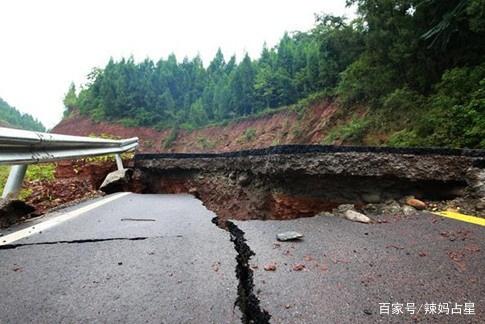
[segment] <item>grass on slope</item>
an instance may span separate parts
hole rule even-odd
[[[42,180],[54,180],[55,163],[46,163],[44,164],[37,164],[29,165],[27,169],[25,180],[27,181]],[[10,166],[0,165],[0,192],[3,192],[3,189],[8,177],[10,169]],[[25,199],[31,195],[31,190],[27,188],[23,188],[20,193],[19,198],[21,199]]]

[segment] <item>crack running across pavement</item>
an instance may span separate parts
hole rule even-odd
[[[73,244],[92,243],[112,241],[137,241],[155,238],[167,238],[167,236],[154,236],[152,237],[143,237],[121,238],[114,238],[92,239],[66,240],[43,242],[28,243],[10,244],[0,245],[0,250],[16,249],[16,248],[28,246],[46,245],[65,244]],[[173,237],[183,237],[183,235],[177,235]]]
[[[247,244],[244,235],[245,233],[241,230],[233,223],[229,221],[225,221],[222,225],[218,217],[214,217],[212,221],[214,224],[230,233],[230,240],[234,243],[234,247],[237,253],[236,259],[237,263],[236,268],[236,276],[239,282],[238,285],[238,296],[235,303],[239,308],[242,314],[241,321],[242,319],[243,324],[268,324],[271,316],[267,311],[261,308],[259,300],[254,293],[253,272],[249,265],[250,258],[256,254],[254,253]]]

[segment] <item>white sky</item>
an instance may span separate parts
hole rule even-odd
[[[217,51],[221,46],[227,60],[232,53],[241,57],[246,50],[252,58],[257,58],[265,41],[271,47],[276,44],[285,31],[308,30],[314,25],[314,14],[323,12],[341,15],[353,16],[353,10],[345,7],[345,0],[328,1],[320,0],[246,0],[242,1],[216,0],[177,0],[173,1],[135,0],[0,0],[0,97],[19,110],[33,115],[51,129],[61,118],[63,109],[62,99],[71,81],[75,82],[77,86],[85,82],[85,77],[93,67],[104,67],[110,57],[118,58],[133,55],[137,62],[147,57],[157,60],[174,52],[179,60],[186,56],[192,57],[199,53],[206,65]]]

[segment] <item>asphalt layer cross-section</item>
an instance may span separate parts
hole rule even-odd
[[[237,268],[234,235],[214,225],[211,221],[215,215],[204,207],[200,201],[188,195],[146,195],[128,194],[42,232],[11,243],[7,248],[0,248],[0,323],[240,323],[241,313],[234,303],[242,293],[235,272]],[[362,224],[331,216],[318,216],[287,221],[234,221],[245,242],[241,241],[256,254],[249,260],[252,276],[245,275],[245,285],[254,284],[252,291],[259,301],[260,310],[271,315],[270,323],[392,323],[415,322],[438,323],[483,323],[485,300],[485,261],[483,254],[485,247],[485,231],[483,227],[443,218],[427,213],[420,213],[415,216],[400,218],[384,215],[375,224]],[[463,312],[465,303],[474,303],[474,315],[425,314],[425,304],[448,304],[451,309],[457,302]],[[380,315],[380,303],[401,304],[413,303],[416,307],[414,316],[403,307],[402,314]],[[304,240],[291,242],[276,242],[276,234],[293,229],[304,234]],[[2,231],[4,235],[55,217],[55,212],[38,220]],[[94,202],[90,201],[56,213],[63,214]],[[264,265],[276,263],[276,271],[264,271]]]

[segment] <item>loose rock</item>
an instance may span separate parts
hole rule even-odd
[[[426,208],[426,204],[422,201],[415,198],[407,198],[406,200],[406,204],[415,208],[419,210],[422,210]]]
[[[347,210],[344,215],[346,216],[344,217],[352,221],[364,223],[370,223],[371,221],[371,219],[365,215],[361,213],[351,210]]]
[[[272,262],[270,263],[269,263],[265,265],[264,266],[264,270],[267,271],[275,271],[276,269],[276,263]]]
[[[121,170],[117,170],[112,172],[108,174],[100,187],[100,190],[108,194],[123,191],[126,186],[130,183],[132,174],[133,174],[133,170],[129,169],[125,169]]]
[[[276,238],[280,241],[286,241],[295,240],[303,238],[304,235],[298,232],[294,231],[287,231],[289,232],[285,232],[277,234]]]
[[[415,208],[411,206],[407,205],[406,205],[402,207],[402,211],[405,216],[411,216],[416,214],[417,212]]]
[[[393,215],[397,214],[401,212],[401,207],[399,203],[395,200],[388,200],[384,205],[381,210],[382,213],[384,214],[388,214]]]
[[[246,173],[241,173],[238,178],[238,184],[242,186],[245,186],[250,184],[251,180],[250,176]]]

